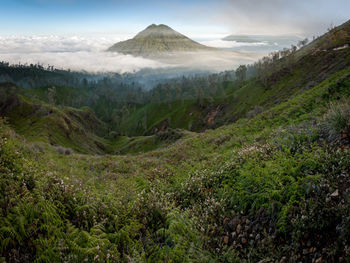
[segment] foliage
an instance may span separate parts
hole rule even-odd
[[[349,139],[350,133],[350,104],[347,102],[342,102],[344,103],[331,104],[330,108],[325,116],[324,121],[324,132],[327,138],[331,142],[339,142]]]

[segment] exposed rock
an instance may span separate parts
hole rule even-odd
[[[242,228],[241,224],[238,224],[236,230],[237,234],[241,234],[240,233],[242,229]]]
[[[224,238],[224,243],[227,244],[229,243],[229,238],[230,237],[226,236]]]
[[[239,217],[235,217],[228,223],[228,227],[229,226],[231,230],[235,230],[237,226],[240,222]]]
[[[235,239],[237,235],[237,233],[236,232],[232,232],[231,235],[232,238]]]
[[[283,256],[279,262],[280,263],[286,263],[287,261],[287,257]]]
[[[332,193],[331,196],[331,197],[335,197],[339,196],[339,193],[338,189]]]

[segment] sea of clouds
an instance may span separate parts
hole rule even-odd
[[[76,71],[82,70],[95,73],[104,72],[116,72],[121,73],[138,71],[144,68],[175,68],[179,67],[195,69],[202,69],[216,71],[220,71],[232,69],[242,63],[248,63],[254,61],[255,58],[248,54],[224,53],[217,52],[186,55],[180,54],[169,59],[155,60],[112,52],[106,52],[107,48],[115,43],[126,39],[129,37],[105,37],[57,36],[0,36],[0,61],[6,61],[12,64],[35,64],[39,63],[45,67],[50,65],[60,69],[70,69]],[[235,47],[241,44],[233,41],[211,40],[201,43],[220,48]]]
[[[5,37],[0,37],[0,60],[8,62],[12,64],[34,64],[39,63],[45,66],[52,65],[58,68],[75,70],[78,71],[83,70],[91,72],[118,72],[120,73],[137,71],[143,68],[155,68],[168,67],[169,65],[148,59],[115,53],[110,52],[106,52],[106,49],[115,43],[125,39],[114,37],[99,37],[95,38],[79,37],[75,36],[71,37],[51,36],[7,36]]]
[[[263,46],[267,46],[270,44],[267,42],[256,42],[250,43],[246,42],[228,41],[220,39],[216,39],[212,40],[202,41],[201,44],[206,45],[212,47],[227,49],[237,48],[250,46],[251,47],[258,47]]]

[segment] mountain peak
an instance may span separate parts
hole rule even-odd
[[[197,51],[202,50],[210,50],[214,49],[200,44],[192,40],[178,32],[174,30],[168,26],[163,24],[155,25],[157,24],[150,24],[147,28],[140,32],[132,39],[114,44],[113,46],[108,49],[108,51],[120,52],[120,53],[133,55],[138,56],[148,57],[157,56],[161,54],[175,52]]]
[[[160,25],[154,24],[149,25],[146,29],[159,28],[167,28],[172,29],[170,27],[164,24],[158,24]]]
[[[163,24],[155,25],[157,24],[153,24],[147,27],[147,28],[136,35],[135,38],[152,37],[157,37],[168,36],[166,37],[172,36],[176,36],[181,37],[179,36],[185,37],[168,26]]]

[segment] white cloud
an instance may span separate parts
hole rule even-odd
[[[266,42],[262,42],[248,43],[244,42],[228,41],[217,39],[218,40],[214,40],[202,41],[201,44],[213,47],[222,48],[230,48],[245,47],[250,46],[254,47],[259,46],[266,46],[269,44]]]
[[[252,54],[229,51],[220,50],[216,51],[210,51],[188,52],[180,52],[172,54],[172,56],[167,56],[159,60],[177,67],[181,67],[191,69],[214,71],[218,72],[222,71],[235,69],[237,67],[242,64],[248,64],[253,62],[260,58],[262,54]]]
[[[45,36],[37,36],[23,37],[12,36],[10,37],[0,37],[0,60],[9,62],[12,64],[22,63],[23,64],[39,63],[45,65],[53,65],[57,68],[76,70],[85,70],[91,72],[117,72],[121,73],[137,71],[143,68],[157,68],[168,67],[169,65],[148,59],[104,51],[114,43],[124,38],[109,38],[105,37],[95,38],[73,37]]]
[[[77,71],[84,70],[90,72],[116,72],[120,73],[129,72],[134,72],[146,68],[181,68],[183,72],[187,69],[194,70],[199,70],[220,71],[232,69],[243,63],[250,63],[258,58],[254,55],[225,51],[182,53],[167,55],[155,60],[116,53],[106,52],[106,49],[116,42],[127,39],[127,36],[111,37],[98,37],[92,38],[76,36],[72,37],[50,36],[11,36],[7,37],[0,37],[0,61],[7,61],[13,64],[34,64],[39,63],[44,66],[51,65],[60,69],[69,69]],[[210,40],[201,43],[211,46],[223,48],[227,48],[240,46],[243,44],[232,41]],[[262,43],[253,43],[257,45],[262,45]]]

